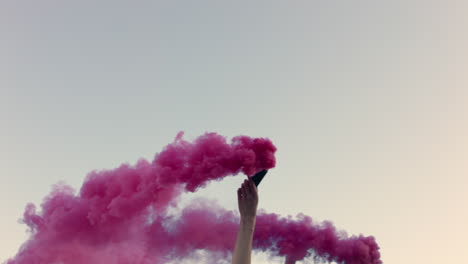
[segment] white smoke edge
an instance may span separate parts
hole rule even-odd
[[[226,260],[222,256],[212,252],[207,252],[203,250],[195,250],[191,256],[181,259],[176,259],[164,264],[229,264],[232,262],[229,256]],[[252,263],[259,264],[285,263],[285,257],[276,256],[272,256],[266,252],[254,251],[252,253]],[[313,257],[309,257],[301,261],[296,261],[296,264],[317,264],[321,263],[332,264],[340,264],[336,262],[327,262]]]

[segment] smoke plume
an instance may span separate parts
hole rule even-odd
[[[196,258],[199,251],[203,251],[210,263],[229,263],[235,241],[239,220],[237,212],[225,210],[208,201],[198,200],[194,201],[177,215],[169,214],[170,208],[176,205],[179,196],[185,192],[194,192],[211,181],[242,173],[250,176],[263,169],[272,169],[275,165],[275,147],[269,139],[239,136],[232,139],[231,143],[227,143],[225,137],[212,133],[206,133],[190,143],[182,138],[183,133],[179,133],[173,143],[166,146],[151,162],[141,158],[135,165],[124,164],[113,170],[94,171],[88,174],[78,194],[68,185],[55,185],[52,192],[44,199],[39,212],[32,203],[26,206],[22,221],[28,226],[30,237],[22,246],[14,258],[7,260],[5,264],[97,264],[106,263],[129,264],[143,264],[178,263],[186,258]],[[337,232],[330,222],[314,223],[310,217],[301,214],[297,218],[283,217],[260,210],[258,214],[253,243],[254,250],[264,251],[273,256],[285,256],[287,264],[307,258],[349,264],[381,264],[378,248],[373,237],[357,236],[349,237],[343,232]]]

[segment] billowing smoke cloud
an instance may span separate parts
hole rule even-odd
[[[31,234],[30,238],[20,249],[14,258],[6,261],[7,264],[96,264],[106,263],[129,264],[142,264],[177,263],[185,258],[194,256],[201,249],[210,257],[209,263],[229,263],[234,244],[239,221],[237,212],[227,211],[207,201],[195,201],[176,215],[169,213],[171,207],[176,205],[179,196],[185,192],[194,192],[212,180],[218,180],[224,177],[241,173],[252,175],[260,170],[274,168],[276,147],[267,138],[234,137],[229,145],[224,137],[213,133],[206,133],[192,142],[184,141],[180,132],[173,143],[169,145],[150,162],[142,159],[132,166],[125,164],[113,170],[95,171],[88,174],[78,195],[67,185],[56,185],[53,190],[44,200],[38,213],[32,204],[27,205],[22,221],[28,226]],[[342,232],[337,232],[331,223],[313,223],[309,216],[300,215],[295,219],[259,211],[254,239],[254,249],[268,252],[274,256],[285,256],[287,264],[310,257],[321,260],[350,264],[381,264],[377,245],[373,237],[348,237]]]

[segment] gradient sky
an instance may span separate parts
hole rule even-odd
[[[468,263],[467,243],[468,229],[468,138],[468,22],[466,1],[402,1],[137,1],[5,1],[0,1],[0,210],[0,262],[14,255],[27,237],[25,225],[17,223],[28,201],[39,204],[55,182],[63,181],[79,189],[86,173],[94,169],[113,168],[124,162],[134,163],[140,157],[151,159],[182,130],[186,139],[192,139],[207,131],[220,133],[230,138],[239,134],[270,138],[278,148],[277,165],[260,187],[260,207],[286,216],[302,212],[318,220],[329,220],[349,234],[374,235],[380,244],[383,263]],[[194,195],[217,199],[224,208],[236,210],[235,191],[244,177],[239,176],[211,185]],[[267,263],[264,255],[256,255],[253,263]],[[279,258],[269,263],[282,263]]]

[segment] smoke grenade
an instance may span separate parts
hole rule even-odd
[[[251,178],[255,185],[255,186],[259,187],[258,186],[266,174],[267,172],[267,170],[263,170],[259,172],[252,176]]]

